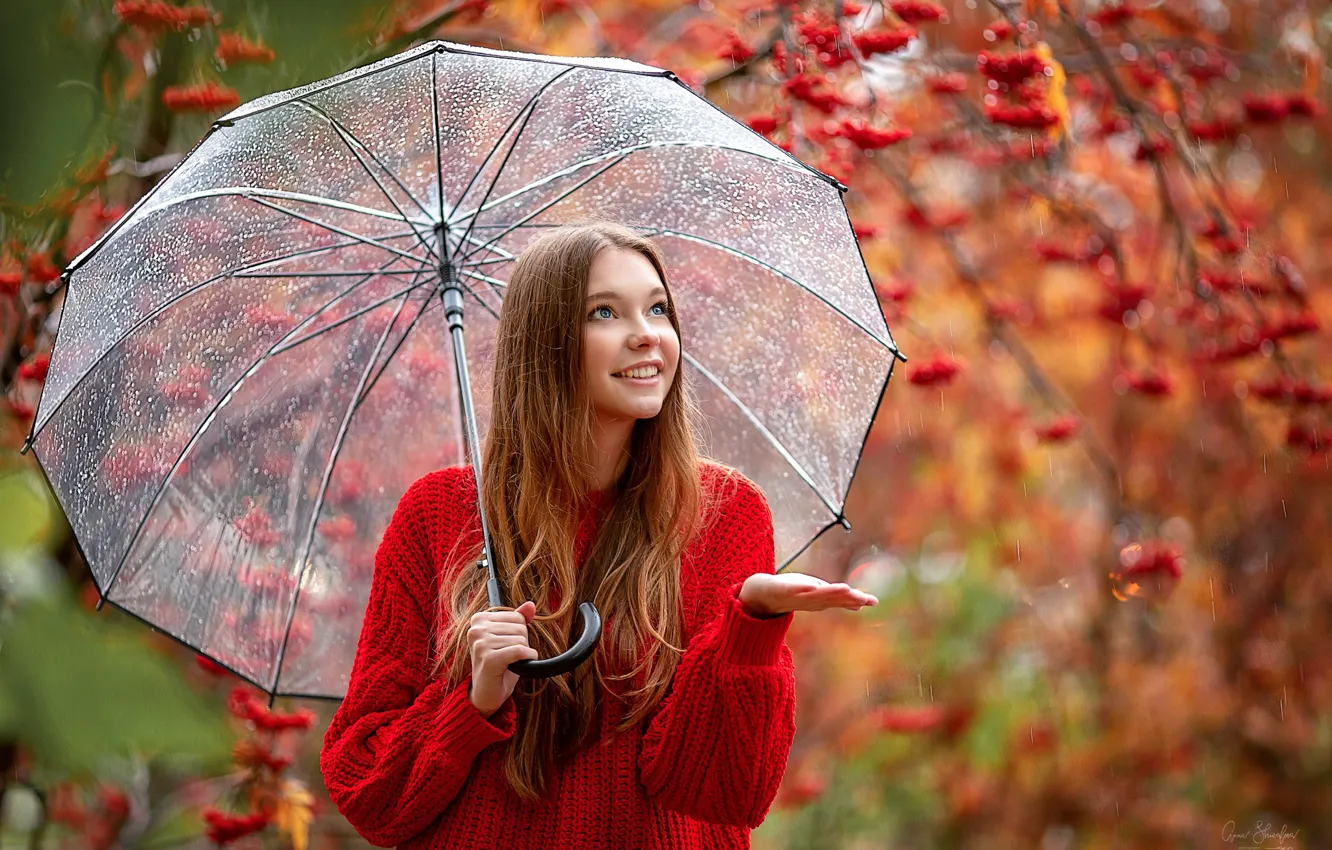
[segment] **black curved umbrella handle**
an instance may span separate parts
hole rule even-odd
[[[572,670],[588,658],[596,646],[602,630],[602,622],[599,613],[591,601],[582,602],[578,609],[583,625],[582,635],[563,653],[549,659],[519,660],[508,665],[509,670],[521,676],[532,678],[550,678]]]

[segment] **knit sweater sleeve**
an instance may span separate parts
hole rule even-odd
[[[370,594],[346,695],[329,724],[320,754],[320,767],[330,799],[358,833],[373,845],[390,848],[427,829],[460,791],[479,752],[490,744],[513,736],[516,712],[511,698],[488,719],[469,701],[470,675],[451,688],[442,677],[427,681],[431,624],[410,587],[432,587],[427,526],[438,515],[439,499],[449,498],[437,473],[414,482],[399,502],[377,552]]]
[[[639,765],[641,781],[648,796],[667,809],[715,824],[756,827],[764,820],[781,784],[795,732],[795,681],[792,654],[784,639],[795,613],[760,619],[746,614],[737,597],[744,580],[754,572],[775,573],[773,525],[769,506],[760,489],[741,475],[738,490],[695,571],[704,608],[697,629],[678,666],[671,689],[645,731]]]

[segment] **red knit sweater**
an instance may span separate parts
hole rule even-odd
[[[456,534],[471,534],[470,543],[481,535],[471,466],[438,469],[415,481],[400,500],[377,552],[370,596],[346,694],[325,735],[319,763],[330,799],[360,835],[374,845],[412,850],[470,848],[711,850],[750,847],[749,832],[763,821],[778,791],[795,733],[795,686],[792,653],[784,641],[794,613],[759,620],[743,612],[737,594],[746,576],[775,569],[772,515],[762,491],[743,475],[723,483],[718,466],[705,462],[699,469],[703,487],[718,492],[725,506],[680,560],[684,652],[669,691],[652,716],[637,727],[581,751],[557,771],[552,798],[528,805],[513,793],[503,778],[503,762],[518,713],[512,696],[488,719],[469,702],[470,675],[451,687],[444,678],[427,679],[435,603],[443,568]],[[580,520],[574,557],[581,566],[601,515],[605,493],[597,492]],[[621,718],[603,710],[603,735]]]

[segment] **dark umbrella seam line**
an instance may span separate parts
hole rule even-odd
[[[776,436],[764,424],[748,405],[741,400],[731,389],[691,354],[682,350],[680,355],[710,382],[716,386],[753,426],[780,454],[834,516],[841,512],[813,481],[808,472]]]
[[[275,100],[255,109],[251,104],[243,104],[214,122],[213,128],[231,127],[242,120],[291,104],[295,100],[322,93],[407,64],[421,60],[429,53],[432,57],[444,52],[456,54],[481,57],[504,61],[554,65],[610,73],[657,77],[674,77],[673,73],[662,69],[641,70],[626,68],[610,68],[572,61],[577,58],[592,59],[597,57],[541,57],[530,54],[520,54],[510,51],[497,51],[489,53],[463,48],[452,43],[435,40],[410,49],[399,55],[371,62],[309,86],[297,86],[264,96]]]
[[[794,284],[820,301],[833,311],[845,319],[891,353],[896,353],[895,345],[882,339],[872,330],[810,286],[799,279],[751,255],[710,239],[681,231],[664,228],[652,228],[659,233],[701,243],[721,251],[735,255],[764,269]]]
[[[541,95],[558,80],[567,78],[573,69],[571,69],[551,79],[537,92],[519,114],[523,116],[506,153],[499,165],[486,191],[478,205],[478,209],[484,208],[486,201],[491,195],[511,157],[517,149],[522,136],[539,106]],[[459,246],[461,251],[462,244],[468,241],[479,214],[473,216],[465,229]],[[463,256],[464,262],[471,257],[470,253]]]
[[[289,200],[395,222],[410,225],[420,225],[424,222],[383,210],[350,203],[325,196],[259,186],[225,186],[185,193],[143,210],[141,219],[153,214],[174,208],[186,203],[213,198],[238,197],[248,199],[267,197]],[[143,225],[141,220],[135,226]]]
[[[730,151],[756,157],[795,174],[805,175],[808,170],[794,167],[785,162],[748,149],[710,142],[684,141],[669,141],[636,144],[608,151],[591,158],[575,162],[522,187],[517,188],[485,205],[480,205],[475,209],[459,214],[450,220],[451,224],[470,218],[474,218],[508,201],[614,157],[643,151],[675,147]]]
[[[442,155],[442,145],[440,136],[441,128],[439,113],[438,88],[438,51],[432,51],[430,57],[431,103],[432,108],[436,174],[436,180],[438,211],[438,222],[444,222],[444,199],[442,173],[443,168]],[[440,264],[445,262],[448,251],[447,242],[442,242],[438,254]]]
[[[495,154],[503,144],[509,133],[524,113],[534,112],[538,101],[545,92],[557,81],[567,77],[575,68],[571,67],[556,75],[542,85],[516,113],[496,140],[480,165],[473,173],[468,183],[460,195],[454,210],[461,206],[477,180],[489,165]],[[518,138],[521,134],[521,129],[514,139],[509,151],[517,144]],[[500,171],[504,168],[501,164]]]
[[[317,82],[310,88],[299,86],[263,96],[275,99],[261,107],[253,107],[253,102],[242,105],[214,122],[214,127],[230,127],[243,120],[286,106],[299,99],[326,92],[339,87],[422,59],[429,52],[433,55],[435,51],[427,51],[425,44],[402,55],[381,60],[345,72],[332,79]],[[251,107],[250,111],[245,111],[247,107]]]
[[[878,399],[861,443],[861,447],[854,464],[852,474],[847,486],[848,496],[857,475],[861,467],[861,463],[870,433],[881,409],[884,398],[897,364],[897,358],[889,361],[889,370],[880,389]],[[850,531],[850,525],[843,516],[843,524]]]
[[[838,525],[843,525],[849,532],[850,528],[850,524],[845,522],[845,518],[840,516],[830,522],[817,532],[799,549],[784,561],[781,566],[776,568],[775,572],[779,573],[783,571],[812,545],[816,541],[824,535],[830,529]]]
[[[570,61],[575,58],[594,59],[598,57],[548,57],[531,54],[522,54],[511,51],[488,51],[483,48],[465,47],[452,42],[434,41],[426,43],[436,45],[434,51],[502,60],[566,66],[608,73],[620,73],[652,77],[674,77],[673,72],[658,68],[647,69],[613,68]]]
[[[315,532],[323,509],[328,486],[349,427],[357,409],[356,401],[365,386],[384,347],[409,299],[410,291],[404,293],[393,314],[392,318],[380,336],[349,402],[325,467],[300,556],[297,561],[297,576],[286,620],[283,638],[274,667],[272,692],[276,692],[281,678],[283,662],[300,596],[301,587],[307,570]],[[418,287],[423,284],[419,279],[414,285]]]
[[[493,246],[497,245],[510,233],[523,226],[529,221],[567,198],[611,168],[622,162],[628,155],[626,154],[606,165],[563,194],[557,197],[500,233],[484,245],[473,250],[463,257],[463,262],[470,260],[470,258],[483,250],[488,250]]]
[[[283,278],[318,277],[349,277],[365,275],[385,276],[402,275],[413,275],[421,273],[416,269],[385,270],[379,271],[371,269],[336,270],[323,269],[298,272],[276,273],[242,273],[231,275],[236,278],[253,278],[260,279]]]
[[[869,421],[866,425],[860,448],[847,488],[848,495],[861,467],[861,463],[868,440],[879,414],[898,361],[907,362],[907,358],[897,347],[894,340],[893,349],[895,357],[889,364],[889,368],[879,392],[879,397]],[[871,277],[857,238],[855,241],[857,254],[860,258],[866,277]],[[848,227],[855,230],[843,196],[842,201],[843,214]],[[844,520],[845,527],[850,531],[850,524]],[[892,338],[890,329],[887,334]],[[885,318],[885,328],[887,328],[887,323]]]
[[[215,125],[209,128],[171,169],[155,184],[153,188],[136,201],[116,222],[91,245],[71,261],[64,271],[62,277],[67,280],[70,274],[85,263],[102,245],[109,241],[131,221],[142,207],[154,196],[161,193],[161,188],[169,183],[170,179],[176,174],[193,153],[199,149],[219,128]]]
[[[396,299],[409,295],[413,292],[434,282],[430,279],[423,281],[416,281],[407,286],[368,304],[358,308],[353,312],[310,333],[293,340],[267,355],[265,359],[275,357],[304,344],[369,313]]]
[[[670,73],[669,78],[686,89],[693,95],[713,109],[721,113],[738,126],[784,154],[806,171],[837,189],[841,195],[849,191],[849,187],[830,175],[826,174],[778,147],[769,139],[756,131],[746,123],[740,121],[704,96],[695,91],[676,75]]]
[[[429,217],[429,212],[397,175],[359,138],[323,108],[300,97],[293,103],[315,112],[329,123],[369,176],[404,218],[408,218],[407,214],[398,204],[353,146],[351,141],[355,141],[394,182],[420,210],[422,215]],[[427,243],[425,247],[433,254],[433,248]]]
[[[872,280],[869,270],[861,249],[859,240],[854,235],[854,225],[851,220],[849,210],[846,206],[844,197],[841,201],[843,213],[847,226],[852,232],[857,254],[858,255],[867,280]],[[885,317],[884,321],[885,329],[896,358],[904,363],[908,360],[900,350],[892,336]],[[882,306],[879,312],[882,316]]]
[[[369,384],[355,402],[355,408],[359,408],[369,396],[380,377],[386,372],[394,357],[413,331],[421,318],[437,302],[432,298],[428,296],[423,301],[421,309],[416,312],[399,339],[384,360],[379,370]]]
[[[171,306],[184,298],[225,279],[235,276],[238,271],[255,268],[272,263],[282,262],[321,252],[356,246],[362,244],[354,240],[346,243],[301,250],[294,253],[251,263],[222,272],[173,296],[127,330],[110,345],[68,389],[48,415],[39,420],[35,418],[33,430],[25,444],[23,454],[29,449],[46,425],[58,412],[64,403],[108,355],[144,325]],[[414,230],[403,233],[384,236],[380,238],[400,238],[411,236],[421,237]],[[60,315],[63,321],[64,312],[63,308]],[[55,338],[59,341],[59,328]],[[395,258],[392,262],[401,261]]]
[[[422,257],[400,249],[380,243],[372,239],[305,215],[277,204],[272,203],[259,196],[249,195],[240,196],[254,203],[265,206],[313,225],[363,242],[401,256],[424,265],[429,262],[428,257]]]

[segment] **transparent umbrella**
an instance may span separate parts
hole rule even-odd
[[[113,228],[65,269],[67,288],[45,388],[28,442],[67,514],[102,598],[219,663],[272,695],[342,698],[367,603],[375,550],[401,493],[426,470],[467,463],[480,476],[478,441],[488,427],[493,340],[506,282],[518,253],[547,228],[588,215],[615,219],[652,238],[665,254],[687,339],[681,367],[705,414],[703,451],[753,478],[772,505],[778,566],[784,567],[824,530],[846,522],[842,506],[898,353],[875,297],[836,180],[810,168],[697,95],[668,71],[623,60],[534,56],[436,41],[324,81],[258,98],[217,120],[186,157]],[[583,603],[583,639],[559,658],[520,662],[526,675],[551,675],[587,656],[600,628],[595,608]],[[490,604],[503,606],[491,564]]]

